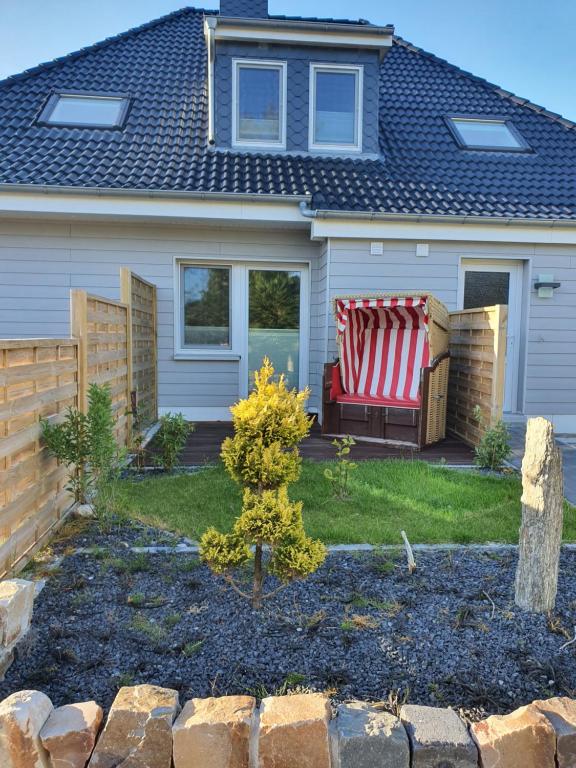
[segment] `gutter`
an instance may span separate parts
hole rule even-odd
[[[363,36],[378,35],[389,36],[394,33],[394,25],[379,26],[368,24],[344,24],[324,22],[312,22],[271,17],[266,19],[256,18],[213,16],[217,24],[227,26],[257,28],[262,29],[277,28],[290,30],[324,32],[343,32]]]
[[[342,211],[313,209],[309,207],[307,201],[303,200],[299,205],[301,215],[309,219],[340,220],[355,220],[381,222],[436,223],[471,224],[480,224],[500,226],[538,226],[546,228],[572,228],[576,226],[576,218],[568,219],[542,219],[465,215],[431,214],[402,214],[379,212]]]
[[[294,204],[298,202],[300,214],[307,219],[340,220],[352,220],[378,222],[477,224],[500,226],[536,226],[544,228],[576,228],[576,218],[568,219],[537,219],[462,215],[426,214],[403,214],[376,212],[339,211],[316,209],[309,207],[313,195],[291,195],[243,193],[204,192],[169,190],[146,190],[138,189],[82,187],[0,183],[0,195],[7,192],[28,194],[61,195],[81,195],[101,197],[135,197],[151,199],[171,199],[234,202]]]
[[[266,203],[270,202],[291,204],[310,201],[311,195],[292,195],[245,193],[206,192],[170,190],[149,190],[122,188],[83,187],[0,183],[0,194],[6,192],[30,194],[61,195],[81,195],[101,197],[136,197],[154,199],[171,199],[236,202],[255,202]]]

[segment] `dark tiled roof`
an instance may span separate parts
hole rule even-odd
[[[305,156],[258,155],[207,150],[207,111],[203,11],[188,8],[0,83],[0,183],[87,187],[312,196],[315,208],[409,214],[444,214],[531,218],[576,218],[576,126],[410,45],[398,38],[381,66],[381,160],[334,159]],[[45,127],[33,124],[50,92],[61,89],[78,89],[129,93],[134,99],[124,131]],[[533,154],[462,151],[456,146],[443,120],[449,112],[508,116],[534,150]]]

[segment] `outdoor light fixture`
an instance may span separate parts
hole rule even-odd
[[[539,274],[537,279],[534,284],[534,288],[537,290],[539,298],[552,298],[554,289],[559,288],[561,284],[560,282],[554,280],[553,274]]]

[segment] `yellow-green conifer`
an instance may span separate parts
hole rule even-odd
[[[289,500],[287,485],[299,478],[301,462],[297,445],[309,432],[312,420],[306,415],[305,407],[309,391],[288,390],[283,375],[274,381],[274,370],[269,360],[265,358],[261,370],[255,374],[255,388],[248,398],[237,403],[232,409],[234,436],[224,441],[221,455],[227,471],[244,488],[242,510],[231,533],[224,534],[211,527],[201,539],[201,556],[214,572],[223,575],[235,591],[251,600],[254,608],[260,608],[263,600],[278,590],[265,591],[266,573],[272,573],[284,585],[294,579],[303,578],[316,570],[325,561],[325,545],[306,536],[302,519],[302,503]],[[242,588],[234,575],[235,570],[253,560],[253,580],[251,594]]]

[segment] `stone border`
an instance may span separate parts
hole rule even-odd
[[[518,550],[518,544],[496,543],[474,544],[441,543],[437,544],[412,544],[411,546],[414,552],[427,552],[460,551],[470,550],[476,552],[488,552],[507,551],[514,552]],[[363,543],[357,544],[345,544],[327,545],[328,554],[364,552],[404,552],[403,544],[393,545],[374,545]],[[129,547],[128,551],[136,553],[161,554],[199,554],[199,546],[197,542],[192,542],[171,546]],[[88,548],[79,548],[72,551],[71,554],[92,554],[92,550]],[[561,548],[570,551],[576,551],[576,543],[563,543]]]
[[[21,579],[0,580],[0,680],[3,680],[14,659],[14,650],[17,644],[29,630],[32,618],[34,599],[44,586],[44,582],[37,583]]]
[[[94,701],[54,708],[49,698],[39,691],[19,691],[0,702],[0,766],[6,768],[103,768],[127,763],[148,768],[191,768],[354,768],[423,768],[442,765],[475,768],[572,768],[576,751],[576,701],[565,697],[536,702],[505,716],[492,716],[469,727],[454,710],[404,704],[397,718],[374,703],[346,702],[333,709],[330,700],[320,693],[264,698],[258,708],[252,696],[235,696],[189,700],[181,710],[177,691],[146,685],[120,688],[101,730],[102,710]]]

